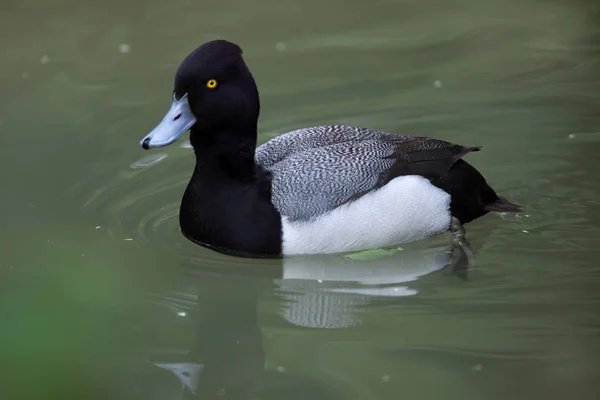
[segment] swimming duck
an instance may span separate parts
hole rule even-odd
[[[278,257],[297,254],[338,253],[386,247],[417,240],[448,231],[463,235],[462,225],[491,212],[519,212],[520,207],[497,195],[478,171],[461,158],[478,149],[431,138],[399,135],[360,127],[336,125],[303,128],[283,134],[256,148],[260,104],[257,86],[238,45],[224,40],[206,42],[193,51],[182,61],[175,75],[172,104],[164,118],[140,143],[144,149],[166,146],[174,142],[188,130],[197,162],[182,199],[179,218],[182,234],[191,241],[219,252],[244,257]]]

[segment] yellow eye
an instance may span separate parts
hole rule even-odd
[[[209,79],[211,80],[207,81],[206,86],[211,89],[213,89],[217,87],[217,81],[214,79]]]

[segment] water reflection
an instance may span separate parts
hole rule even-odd
[[[264,342],[269,340],[270,334],[262,330],[259,304],[276,292],[275,314],[298,327],[329,329],[353,328],[363,323],[362,316],[373,298],[410,296],[419,292],[412,284],[421,277],[444,268],[455,270],[463,259],[451,245],[425,246],[416,244],[403,250],[365,257],[332,255],[319,257],[300,257],[282,260],[244,260],[215,255],[213,262],[191,258],[184,264],[187,291],[168,291],[162,294],[158,304],[180,318],[194,322],[181,325],[182,329],[193,329],[193,338],[188,349],[155,349],[150,361],[155,368],[151,371],[152,379],[143,380],[163,387],[153,388],[152,392],[164,392],[169,387],[170,398],[189,399],[250,399],[260,393],[260,398],[295,398],[293,393],[311,391],[320,398],[343,399],[356,398],[351,394],[356,388],[350,388],[343,378],[323,375],[319,378],[290,371],[271,360],[265,350]]]
[[[184,353],[164,354],[153,357],[151,362],[162,371],[168,371],[176,379],[171,379],[170,383],[181,399],[216,399],[220,398],[233,399],[250,399],[256,383],[260,380],[264,372],[265,355],[262,343],[262,335],[257,316],[257,301],[262,285],[250,281],[242,282],[238,279],[230,277],[212,277],[205,275],[193,278],[198,290],[197,306],[188,314],[194,322],[194,340],[191,350]],[[218,290],[216,284],[218,280]]]
[[[295,325],[316,328],[344,328],[361,324],[362,320],[356,311],[359,307],[368,305],[370,297],[398,297],[415,295],[419,291],[407,284],[425,275],[451,265],[455,271],[464,271],[463,258],[458,259],[452,264],[453,246],[443,246],[419,248],[413,245],[393,254],[366,260],[358,260],[353,257],[300,257],[286,260],[283,269],[283,278],[278,283],[283,292],[282,297],[290,302],[282,312],[284,318]],[[454,252],[461,253],[461,249],[457,247]]]

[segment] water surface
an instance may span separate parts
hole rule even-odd
[[[0,160],[2,223],[0,227],[0,394],[3,399],[391,399],[596,399],[600,397],[599,255],[600,81],[600,8],[596,1],[339,1],[248,2],[172,0],[81,2],[70,0],[8,0],[0,4],[0,60]],[[489,215],[466,226],[478,266],[464,275],[444,266],[452,259],[447,235],[408,245],[388,257],[372,260],[340,256],[304,257],[284,262],[233,259],[195,246],[180,235],[177,219],[179,202],[194,161],[184,140],[168,148],[144,152],[137,143],[162,117],[170,103],[173,73],[182,58],[203,41],[221,37],[240,43],[261,91],[260,143],[290,129],[327,123],[355,124],[400,133],[430,136],[484,149],[467,157],[499,192],[528,209],[517,215]]]

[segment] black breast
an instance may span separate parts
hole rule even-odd
[[[217,177],[213,176],[194,174],[183,197],[180,210],[180,224],[183,234],[190,240],[223,253],[251,257],[280,257],[282,252],[282,234],[281,217],[270,201],[270,183],[266,176],[243,182],[222,176]]]

